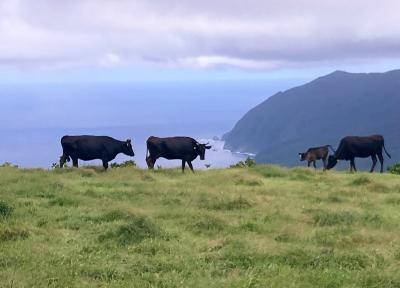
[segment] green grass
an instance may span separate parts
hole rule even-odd
[[[290,169],[260,165],[253,167],[200,171],[182,174],[179,169],[166,169],[147,171],[131,167],[112,169],[106,172],[96,167],[78,169],[28,170],[6,167],[0,169],[0,287],[276,287],[400,287],[400,176],[388,174],[325,172],[299,168]]]

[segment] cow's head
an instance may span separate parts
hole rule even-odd
[[[331,169],[336,166],[337,162],[338,162],[337,158],[333,155],[331,155],[328,157],[328,161],[327,168],[328,170]]]
[[[212,147],[207,144],[209,143],[205,144],[196,143],[196,147],[195,145],[194,149],[197,150],[198,155],[200,156],[200,160],[205,160],[205,153],[206,149],[211,149]]]
[[[303,152],[299,153],[300,159],[300,161],[305,161],[307,156],[307,153],[301,153]]]
[[[127,155],[132,157],[135,156],[132,146],[131,139],[129,139],[125,141],[123,145],[122,153],[126,154]]]

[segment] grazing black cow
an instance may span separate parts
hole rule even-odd
[[[374,171],[378,156],[381,166],[380,172],[383,173],[383,165],[384,161],[382,153],[382,148],[390,159],[391,158],[390,154],[386,150],[384,143],[384,138],[380,135],[374,135],[365,137],[351,136],[347,136],[341,140],[339,146],[334,155],[329,156],[327,169],[331,169],[337,164],[338,160],[343,160],[350,161],[350,171],[357,171],[355,164],[355,157],[364,158],[371,157],[373,162],[372,166],[370,170],[371,174]]]
[[[300,161],[307,161],[308,163],[308,167],[310,167],[310,164],[313,163],[313,166],[316,170],[316,161],[318,160],[322,160],[324,170],[326,169],[327,163],[326,161],[328,157],[329,152],[328,148],[330,148],[335,154],[335,152],[331,145],[325,145],[325,146],[309,148],[306,152],[299,153],[300,157]]]
[[[108,169],[108,162],[112,160],[120,153],[133,157],[135,155],[132,148],[131,140],[129,139],[125,141],[120,141],[108,136],[95,136],[83,135],[81,136],[65,136],[61,138],[61,143],[63,150],[63,154],[60,158],[60,167],[63,167],[66,161],[70,161],[72,159],[74,167],[78,167],[78,158],[85,161],[97,159],[102,160],[104,169]]]
[[[165,158],[169,160],[176,159],[182,160],[182,172],[184,172],[185,166],[186,161],[193,173],[194,172],[193,167],[191,162],[199,156],[201,160],[205,160],[205,153],[206,149],[211,149],[211,147],[206,144],[201,144],[192,138],[188,137],[171,137],[161,138],[152,136],[147,139],[147,150],[146,161],[149,169],[153,169],[155,164],[156,160],[161,157]]]

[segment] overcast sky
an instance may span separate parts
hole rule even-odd
[[[137,78],[141,80],[148,80],[153,78],[168,79],[191,77],[209,78],[282,77],[322,73],[338,69],[358,71],[381,71],[397,68],[400,62],[400,22],[398,16],[400,1],[394,0],[379,1],[367,0],[317,0],[239,0],[168,1],[164,0],[72,0],[64,1],[42,0],[0,0],[0,81],[48,80],[109,79],[113,80]]]

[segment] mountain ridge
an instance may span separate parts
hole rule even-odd
[[[224,135],[225,148],[234,151],[255,153],[257,162],[266,163],[275,163],[290,166],[298,165],[297,153],[313,146],[330,144],[335,147],[342,137],[349,135],[360,135],[381,134],[386,138],[388,146],[392,148],[394,156],[400,157],[400,131],[398,127],[400,122],[400,70],[393,70],[382,73],[352,73],[338,70],[317,78],[303,85],[292,88],[282,92],[278,92],[250,110],[239,120],[231,131]]]

